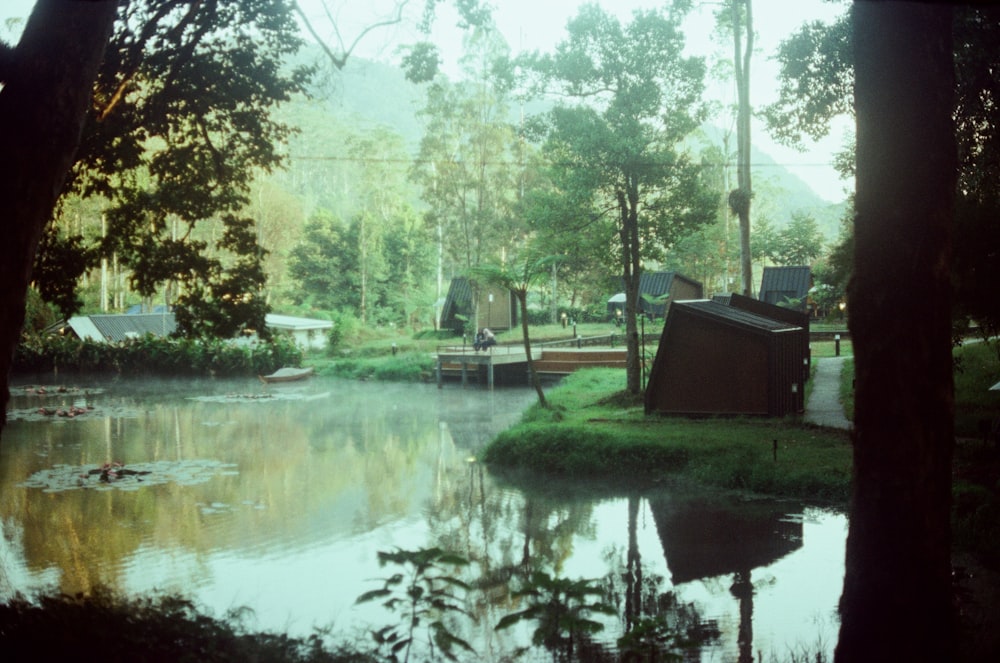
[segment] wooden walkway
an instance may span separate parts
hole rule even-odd
[[[522,370],[526,383],[528,379],[527,356],[522,346],[508,345],[498,345],[477,353],[471,347],[449,346],[438,349],[436,365],[436,376],[438,387],[442,387],[445,374],[459,374],[463,387],[469,383],[470,371],[475,371],[477,382],[484,371],[487,386],[492,389],[495,383],[495,374],[498,369]],[[532,354],[536,371],[542,376],[562,376],[584,367],[600,366],[604,367],[625,368],[627,351],[623,348],[602,348],[596,347],[574,348],[542,348],[532,347]]]

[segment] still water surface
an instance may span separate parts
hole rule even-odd
[[[467,579],[513,577],[529,566],[559,577],[596,579],[620,615],[606,618],[598,640],[612,644],[636,615],[658,612],[677,624],[701,623],[711,636],[695,660],[724,661],[832,650],[837,630],[835,607],[841,589],[846,521],[840,513],[788,503],[747,502],[668,489],[598,496],[585,485],[569,484],[516,489],[490,476],[474,456],[499,431],[515,422],[534,397],[531,391],[366,383],[317,378],[305,382],[264,387],[252,380],[194,381],[109,380],[48,385],[15,381],[0,451],[0,597],[45,588],[74,593],[105,585],[130,593],[181,592],[218,616],[243,605],[254,609],[253,627],[307,636],[316,627],[331,626],[338,635],[361,638],[368,628],[394,623],[393,617],[377,604],[355,605],[355,599],[397,570],[378,567],[377,552],[438,546],[472,559]],[[506,660],[531,642],[528,628],[493,632],[501,616],[523,608],[501,584],[469,595],[469,609],[479,622],[459,620],[454,626],[485,661]],[[100,467],[116,460],[128,471],[109,483],[101,482]]]

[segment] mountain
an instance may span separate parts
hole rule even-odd
[[[416,154],[423,132],[424,124],[418,113],[424,102],[423,86],[409,82],[400,69],[392,65],[351,57],[344,69],[327,74],[315,84],[312,101],[288,110],[287,118],[295,125],[297,116],[309,135],[302,135],[293,145],[293,162],[296,154],[312,158],[342,156],[343,152],[337,150],[335,136],[346,132],[363,133],[377,127],[387,128],[399,134],[412,154]],[[838,237],[847,202],[830,203],[819,196],[802,180],[761,150],[752,147],[751,159],[755,193],[754,217],[767,217],[777,229],[785,227],[794,212],[802,212],[812,216],[829,242]],[[722,146],[723,130],[706,125],[688,146],[696,153],[708,145]],[[317,128],[329,137],[325,140],[316,140]],[[532,105],[526,112],[539,112],[539,105]],[[317,149],[337,152],[329,154],[316,154]],[[317,50],[307,57],[321,58]]]

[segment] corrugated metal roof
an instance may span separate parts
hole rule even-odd
[[[778,267],[767,267],[763,269],[759,299],[773,304],[782,304],[786,298],[803,300],[803,306],[811,285],[811,271],[809,266],[782,266]]]
[[[453,277],[442,310],[440,324],[443,327],[449,327],[454,319],[455,314],[467,315],[471,312],[472,298],[472,288],[469,279],[462,277]]]
[[[176,322],[173,313],[163,313],[161,314],[105,314],[86,316],[77,316],[69,320],[69,325],[80,338],[113,342],[120,342],[132,338],[139,338],[149,334],[159,337],[168,336],[176,330]]]
[[[801,330],[799,326],[739,309],[709,300],[675,301],[671,309],[686,310],[703,317],[709,317],[744,328],[772,332],[777,332],[795,330]]]
[[[667,301],[655,304],[642,299],[642,294],[657,298],[672,292],[675,280],[685,281],[701,289],[701,283],[674,271],[643,271],[640,276],[640,294],[639,309],[659,315],[663,315],[666,309]],[[622,279],[622,287],[624,290],[624,280]]]
[[[326,320],[307,318],[274,314],[266,314],[265,321],[266,326],[273,329],[292,330],[299,330],[303,331],[325,329],[329,329],[333,327],[333,322]]]
[[[164,337],[173,334],[177,327],[174,313],[152,313],[148,314],[104,314],[85,316],[75,316],[67,322],[79,338],[111,342],[119,342],[132,338],[137,338],[150,334],[157,337]],[[266,324],[269,328],[286,330],[301,331],[328,329],[334,325],[329,321],[272,314],[266,314]]]

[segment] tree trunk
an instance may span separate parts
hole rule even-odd
[[[98,68],[116,16],[117,0],[70,2],[63,0],[38,0],[5,71],[0,71],[5,86],[0,91],[0,149],[4,165],[0,178],[0,200],[4,200],[5,212],[0,218],[0,283],[4,284],[0,298],[0,374],[4,379],[0,406],[0,431],[5,421],[6,406],[9,400],[8,378],[14,351],[19,340],[25,316],[25,300],[33,262],[39,242],[75,156]]]
[[[951,349],[950,240],[956,161],[952,121],[954,81],[951,36],[951,9],[943,4],[872,1],[854,3],[857,136],[857,161],[854,277],[849,288],[850,324],[856,364],[856,405],[854,434],[854,471],[837,662],[895,661],[952,661],[955,638],[951,605],[950,532],[951,459],[953,444],[953,389]]]
[[[625,192],[620,192],[618,196],[618,205],[621,218],[619,229],[622,253],[623,278],[626,298],[625,307],[626,337],[626,392],[637,396],[641,394],[641,375],[642,361],[638,330],[638,323],[641,271],[641,259],[637,209],[638,203],[638,193],[631,190],[627,196]]]
[[[514,291],[519,303],[519,309],[522,323],[523,343],[524,350],[525,350],[531,384],[535,391],[538,397],[540,406],[547,409],[548,404],[533,360],[529,332],[527,298],[527,288]]]
[[[731,206],[739,217],[741,292],[744,296],[752,297],[753,281],[750,236],[750,213],[752,201],[752,186],[750,166],[751,127],[750,86],[750,62],[754,41],[751,0],[732,0],[734,47],[734,66],[738,97],[737,124],[737,190],[730,200]],[[745,18],[746,45],[742,47],[742,38]],[[745,6],[745,15],[741,17],[739,9],[741,4]]]

